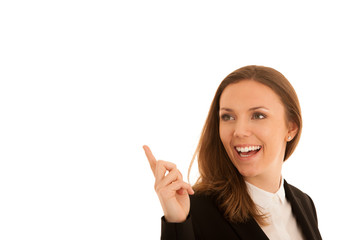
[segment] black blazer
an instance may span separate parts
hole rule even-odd
[[[214,198],[207,196],[196,194],[190,197],[191,204],[190,213],[186,221],[182,223],[169,223],[165,221],[164,217],[162,218],[161,239],[172,240],[233,240],[238,239],[267,240],[268,238],[254,219],[250,220],[245,223],[232,223],[226,220],[217,207]],[[322,239],[318,227],[317,217],[315,207],[313,202],[309,196],[293,186],[284,181],[284,187],[287,200],[290,202],[293,214],[306,240],[317,240]]]

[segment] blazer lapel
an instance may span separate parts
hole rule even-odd
[[[312,210],[302,204],[301,198],[295,194],[293,190],[291,185],[287,184],[286,180],[285,182],[284,180],[284,185],[286,197],[290,203],[292,208],[292,211],[296,219],[298,224],[302,230],[305,239],[320,239],[316,236],[318,236],[315,232],[315,225],[317,229],[316,223],[309,218],[309,215],[313,214],[311,212]]]
[[[251,218],[251,219],[244,223],[230,223],[230,225],[236,233],[238,235],[239,239],[243,239],[244,240],[248,239],[265,240],[270,240],[262,230],[261,228],[253,218]]]
[[[303,233],[304,239],[311,240],[315,240],[322,239],[317,227],[317,222],[311,216],[316,213],[312,212],[314,211],[309,204],[303,203],[312,200],[301,201],[309,197],[303,193],[299,194],[296,194],[299,190],[296,191],[294,187],[290,185],[284,180],[284,186],[286,198],[290,202],[294,216]],[[235,223],[229,222],[230,225],[239,238],[243,240],[249,239],[264,240],[269,240],[269,239],[255,220],[252,218],[244,223]]]

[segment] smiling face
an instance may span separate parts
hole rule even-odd
[[[281,175],[281,170],[287,141],[290,141],[295,135],[298,130],[295,123],[287,121],[284,106],[281,101],[279,96],[271,89],[267,86],[253,80],[243,80],[239,82],[231,84],[226,87],[221,95],[219,113],[220,119],[219,132],[222,143],[229,157],[242,176],[249,182],[264,189],[270,187],[262,186],[265,183],[279,183]],[[291,139],[287,139],[290,135]]]

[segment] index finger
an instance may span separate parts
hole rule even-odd
[[[146,156],[148,160],[153,173],[155,175],[156,164],[157,160],[156,159],[152,153],[150,149],[147,145],[144,145],[143,148],[145,152]]]

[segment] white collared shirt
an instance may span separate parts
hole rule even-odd
[[[246,182],[250,196],[261,212],[268,215],[266,219],[268,226],[260,226],[261,228],[270,240],[304,240],[301,230],[297,224],[296,220],[292,213],[291,205],[285,196],[284,183],[283,178],[279,190],[275,193],[271,193],[263,190],[247,182]]]

